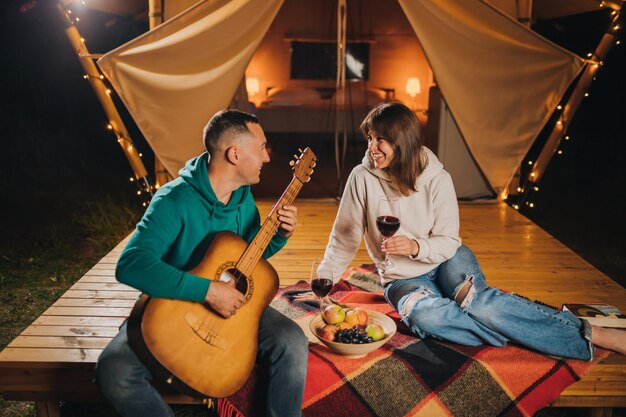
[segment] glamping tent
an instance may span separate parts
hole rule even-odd
[[[143,35],[99,58],[98,66],[119,95],[170,177],[175,177],[186,160],[203,151],[199,136],[208,116],[236,101],[240,107],[257,112],[267,132],[278,135],[296,131],[314,136],[331,132],[334,136],[338,172],[340,176],[348,136],[373,104],[382,100],[398,99],[413,107],[428,129],[427,144],[438,154],[453,177],[459,198],[504,198],[533,142],[549,120],[556,120],[551,135],[527,179],[536,183],[553,153],[595,71],[616,38],[610,29],[596,51],[584,59],[541,37],[529,28],[531,12],[546,18],[609,7],[617,20],[622,1],[532,1],[494,0],[488,1],[380,0],[226,0],[204,1],[181,0],[151,3],[151,19],[163,18],[164,22]],[[111,122],[126,151],[132,151],[132,143],[112,118]]]

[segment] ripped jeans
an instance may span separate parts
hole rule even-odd
[[[463,244],[453,257],[426,274],[413,278],[395,280],[385,286],[384,293],[386,300],[399,312],[402,319],[412,332],[422,338],[427,336],[469,346],[483,345],[504,346],[510,341],[544,353],[571,358],[589,360],[593,358],[594,348],[590,341],[591,335],[590,325],[569,312],[561,312],[550,307],[532,302],[524,298],[487,286],[484,275],[473,252]],[[469,281],[472,285],[460,306],[453,298]]]

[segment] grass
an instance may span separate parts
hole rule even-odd
[[[141,212],[124,200],[117,200],[109,195],[102,198],[84,202],[76,201],[71,204],[52,203],[46,211],[37,217],[37,221],[29,223],[11,222],[7,220],[23,217],[29,218],[29,210],[22,207],[13,207],[22,214],[3,215],[4,222],[1,226],[5,237],[0,245],[0,349],[4,347],[47,308],[130,231],[138,219]],[[35,416],[34,404],[26,402],[8,402],[0,397],[0,417],[25,417]],[[52,195],[36,195],[37,202],[46,201],[51,204]],[[29,204],[37,205],[31,200]]]

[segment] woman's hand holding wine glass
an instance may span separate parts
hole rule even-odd
[[[378,229],[383,236],[383,244],[384,246],[385,240],[393,236],[398,230],[400,226],[400,214],[399,197],[391,195],[384,195],[379,198],[377,209],[377,215],[376,224]],[[390,260],[387,252],[385,252],[385,260],[377,265],[382,274],[395,266],[395,264]]]

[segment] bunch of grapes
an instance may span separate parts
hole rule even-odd
[[[365,330],[359,327],[355,327],[350,329],[342,329],[337,331],[335,335],[335,342],[351,344],[360,344],[369,343],[373,342],[373,338],[366,335]]]

